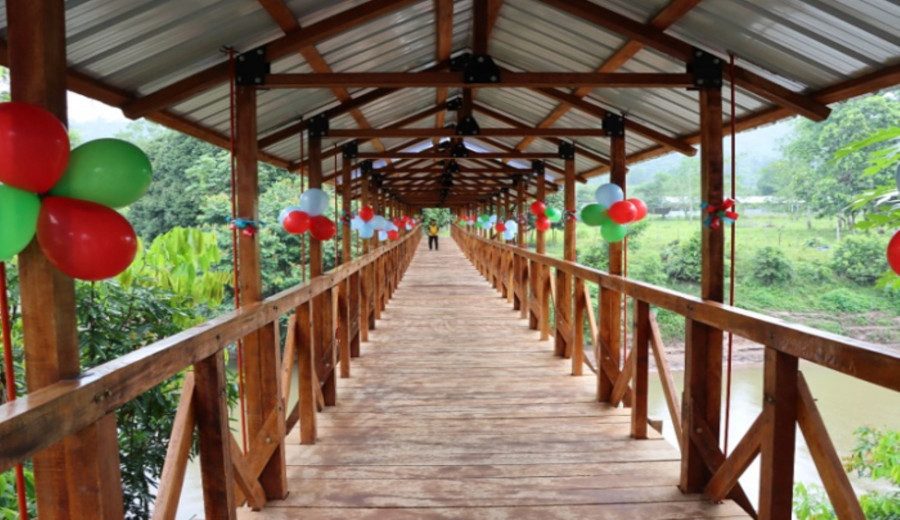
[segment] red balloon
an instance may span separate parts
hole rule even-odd
[[[888,245],[887,250],[887,254],[888,262],[891,268],[896,274],[900,275],[900,229],[893,236]]]
[[[387,232],[388,238],[391,240],[397,240],[399,237],[399,232],[394,230],[392,230]]]
[[[37,236],[40,246],[50,262],[64,273],[73,278],[90,281],[95,281],[113,277],[127,269],[134,259],[137,249],[137,238],[131,225],[122,215],[107,207],[91,202],[61,197],[48,197],[43,200],[38,223]]]
[[[626,200],[631,203],[635,207],[636,211],[636,215],[633,221],[638,221],[643,219],[648,213],[648,209],[645,203],[641,199],[635,198],[631,198]]]
[[[496,227],[495,225],[496,231],[497,231],[501,233],[505,231],[506,229],[505,223],[501,222],[497,222]]]
[[[629,200],[623,200],[615,203],[608,208],[608,215],[611,220],[619,224],[626,224],[635,220],[636,220],[637,211],[634,205]]]
[[[360,208],[359,213],[360,218],[365,222],[370,221],[375,216],[375,212],[372,207],[367,205]]]
[[[536,219],[535,226],[538,231],[542,232],[546,231],[551,228],[551,224],[545,216],[541,215]]]
[[[290,211],[285,217],[282,223],[283,227],[288,233],[295,234],[302,234],[309,230],[310,228],[311,219],[307,212],[299,211]]]
[[[313,238],[320,241],[325,241],[334,237],[337,231],[336,224],[328,218],[322,215],[311,217],[310,224],[310,233]]]
[[[44,193],[50,190],[62,177],[69,159],[70,145],[66,128],[59,119],[46,110],[38,106],[20,102],[0,103],[0,182],[24,190],[35,193]]]
[[[546,209],[544,202],[540,201],[534,201],[530,206],[530,212],[536,216],[541,216],[545,215]]]

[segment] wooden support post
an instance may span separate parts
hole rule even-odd
[[[792,513],[792,503],[798,388],[798,358],[770,348],[765,348],[763,409],[764,429],[760,449],[761,458],[760,471],[759,517],[768,520],[790,520]]]
[[[111,414],[94,424],[35,455],[33,461],[37,509],[41,518],[54,519],[121,518],[124,514],[115,415]],[[34,240],[19,256],[20,289],[24,331],[26,382],[29,393],[64,379],[76,379],[80,373],[79,351],[77,338],[74,282],[51,265]],[[63,124],[67,124],[66,84],[65,6],[63,0],[37,0],[25,1],[7,0],[6,7],[11,99],[43,107],[58,117]]]
[[[342,378],[350,378],[351,339],[350,318],[349,310],[350,306],[350,278],[340,284],[338,291],[338,326],[337,335],[340,352],[340,374]],[[351,178],[352,158],[342,157],[342,178],[341,185],[342,203],[340,220],[341,224],[341,238],[342,246],[341,263],[348,263],[351,259],[352,252],[351,247],[351,233],[349,220],[351,212]]]
[[[220,351],[214,355],[195,364],[194,369],[195,376],[196,422],[198,430],[201,473],[204,499],[205,518],[228,519],[236,518],[233,469],[230,452],[231,434],[229,430],[228,411],[226,400],[224,352]]]
[[[556,275],[555,326],[556,330],[555,343],[555,355],[562,357],[570,357],[572,348],[573,331],[572,312],[572,276],[561,270],[557,270]],[[564,236],[563,259],[570,261],[576,261],[576,221],[569,216],[574,214],[576,201],[575,200],[575,159],[566,159],[565,164],[564,193]]]
[[[722,377],[722,331],[688,319],[686,325],[684,392],[682,418],[683,422],[682,463],[680,487],[686,493],[702,492],[712,474],[702,458],[702,448],[696,445],[691,434],[695,428],[708,428],[710,438],[719,439]],[[700,88],[701,164],[701,199],[713,205],[721,204],[723,194],[722,115],[721,88]],[[701,298],[722,303],[724,294],[724,236],[722,228],[714,229],[702,225],[701,274]],[[701,421],[695,421],[692,416],[695,410],[702,414]]]
[[[520,317],[524,319],[528,317],[529,301],[528,278],[527,262],[524,257],[516,255],[515,271],[517,292],[515,304],[516,308],[520,310]],[[517,191],[515,219],[519,226],[516,238],[516,245],[523,248],[525,244],[525,210],[524,206],[528,183],[521,177],[517,179],[516,187]]]
[[[622,295],[616,291],[600,288],[600,322],[599,355],[598,364],[602,365],[607,364],[618,368],[620,365],[622,345]],[[610,183],[620,186],[624,192],[626,181],[626,159],[625,136],[610,136],[611,169],[610,174]],[[615,275],[622,275],[624,271],[623,266],[623,246],[621,242],[608,244],[609,258],[609,273]],[[615,380],[606,371],[598,369],[598,401],[609,401]]]
[[[264,427],[269,414],[274,410],[278,410],[279,424],[275,430],[284,434],[284,408],[279,374],[280,352],[274,321],[243,338],[243,364],[245,384],[246,414],[249,451],[264,449],[260,446],[253,446],[251,442]],[[253,221],[259,220],[258,209],[259,188],[258,184],[256,94],[256,88],[238,86],[236,92],[236,138],[235,142],[236,166],[237,217]],[[238,245],[239,282],[241,306],[262,301],[262,284],[258,235],[239,234]],[[288,494],[284,446],[284,435],[270,441],[279,445],[259,479],[268,499],[282,499]]]
[[[637,439],[647,439],[648,414],[648,388],[649,366],[649,345],[651,338],[651,332],[649,304],[639,300],[634,300],[634,353],[633,397],[631,402],[632,410],[632,420],[631,437]]]
[[[328,370],[325,374],[318,374],[321,383],[324,400],[326,405],[333,406],[336,401],[335,353],[334,342],[335,336],[333,326],[332,290],[328,290],[314,298],[312,306],[312,319],[315,360],[314,367],[323,366]],[[322,144],[321,137],[309,135],[309,188],[322,188]],[[321,241],[310,239],[310,269],[311,279],[323,275],[323,245]]]
[[[540,340],[545,341],[549,339],[549,293],[548,268],[539,262],[532,262],[533,270],[533,277],[535,297],[535,305],[537,309],[537,314],[535,328],[540,331]],[[535,251],[539,254],[546,254],[546,237],[545,232],[536,231]],[[537,189],[537,200],[544,202],[546,198],[546,187],[544,182],[538,182]],[[543,181],[542,172],[540,175]]]
[[[306,301],[296,310],[295,331],[294,337],[297,344],[299,380],[299,410],[300,440],[301,444],[314,444],[317,437],[316,415],[317,407],[318,380],[315,373],[315,342],[313,338],[310,303]]]

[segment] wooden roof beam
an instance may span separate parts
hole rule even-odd
[[[702,0],[673,0],[650,21],[650,25],[660,30],[664,30],[686,14]],[[615,72],[645,47],[642,43],[632,39],[627,42],[608,58],[597,68],[595,72]],[[537,126],[542,127],[551,127],[569,111],[575,105],[562,99],[557,99],[561,103]],[[574,98],[584,98],[592,92],[591,88],[584,87],[574,90],[570,95]],[[516,145],[516,149],[525,150],[535,138],[527,136]],[[662,144],[667,144],[659,141],[650,135],[642,134],[647,137]],[[631,130],[642,133],[639,129],[634,127],[632,122]],[[687,149],[681,149],[686,153]],[[695,151],[689,154],[694,155]]]
[[[257,0],[279,26],[285,34],[289,34],[295,31],[300,31],[301,27],[291,11],[283,0]],[[299,49],[300,54],[315,73],[330,73],[334,71],[313,44]],[[372,128],[362,111],[358,108],[351,108],[349,113],[361,128]],[[348,90],[341,86],[331,87],[332,94],[343,104],[353,99]],[[384,146],[379,139],[372,139],[372,145],[377,149],[383,150]]]
[[[692,45],[665,33],[656,27],[638,22],[587,0],[540,0],[545,3],[576,17],[630,38],[680,61],[687,63],[692,62],[694,49]],[[830,113],[830,108],[819,102],[813,97],[792,91],[751,71],[735,66],[735,83],[740,86],[774,103],[815,121],[825,120]]]
[[[496,152],[469,152],[468,156],[464,158],[455,158],[451,156],[446,152],[435,152],[431,151],[415,152],[393,152],[389,150],[385,152],[363,152],[358,155],[358,159],[381,159],[387,157],[401,159],[401,158],[422,159],[477,159],[482,158],[535,160],[540,159],[557,158],[556,154],[548,153],[504,151]]]
[[[458,134],[455,128],[394,128],[360,129],[331,129],[325,137],[330,139],[361,138],[395,138],[418,137],[422,138],[441,137],[448,137],[452,138],[465,137]],[[559,136],[580,137],[606,137],[606,132],[601,128],[549,128],[545,129],[525,127],[517,128],[481,128],[477,135],[489,137],[511,137],[531,135],[541,137],[555,137]]]
[[[453,18],[454,0],[433,0],[435,21],[435,33],[436,37],[435,46],[436,51],[435,54],[436,62],[440,63],[448,61],[452,53],[453,35]],[[436,89],[436,94],[435,101],[436,105],[442,105],[447,101],[448,93],[448,89],[445,87]],[[446,112],[442,111],[436,114],[435,127],[439,128],[443,128],[445,123]],[[437,144],[436,137],[433,144]]]
[[[433,88],[437,87],[478,89],[483,88],[548,88],[565,86],[572,87],[609,88],[688,88],[693,86],[693,75],[686,73],[627,73],[565,72],[503,72],[500,83],[466,83],[461,72],[344,72],[340,73],[289,73],[268,75],[265,82],[260,88],[272,89],[295,88],[330,88],[338,86],[353,88]]]
[[[285,57],[307,47],[408,6],[415,4],[418,0],[370,0],[365,3],[353,7],[301,29],[266,43],[267,57],[271,62]],[[192,96],[208,90],[228,81],[229,77],[229,64],[227,60],[177,81],[148,95],[130,102],[122,108],[128,117],[137,118],[175,104]]]
[[[494,119],[517,128],[526,128],[525,124],[503,113],[482,105],[476,103],[475,109]],[[579,149],[580,153],[591,160],[603,165],[610,165],[609,159],[593,152],[583,147]],[[543,137],[543,139],[556,145],[560,144],[565,141],[557,137]]]

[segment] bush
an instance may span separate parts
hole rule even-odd
[[[801,281],[820,284],[828,282],[832,280],[832,273],[828,267],[819,263],[809,262],[799,262],[796,267],[795,272],[797,276]]]
[[[648,283],[659,285],[664,284],[666,276],[660,261],[657,257],[649,257],[633,266],[629,272],[629,276]]]
[[[852,235],[845,238],[836,249],[832,258],[831,267],[836,274],[861,285],[872,285],[888,269],[883,241],[871,235]]]
[[[609,267],[609,256],[607,243],[603,241],[598,241],[593,244],[583,252],[578,252],[577,258],[578,262],[586,266],[599,270],[608,271]]]
[[[699,283],[700,279],[701,253],[701,239],[699,233],[684,243],[678,240],[672,242],[665,247],[660,255],[663,265],[663,269],[668,277],[673,280]]]
[[[820,299],[820,304],[823,309],[832,311],[843,312],[865,312],[873,309],[872,302],[866,296],[845,288],[838,288],[827,292],[822,295]]]
[[[788,259],[780,249],[771,246],[767,246],[758,250],[753,257],[752,261],[751,274],[754,280],[765,286],[769,286],[784,283],[790,280],[793,275],[793,269]]]

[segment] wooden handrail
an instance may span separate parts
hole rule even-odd
[[[281,316],[333,288],[352,275],[420,234],[416,228],[397,241],[386,244],[359,258],[338,267],[306,283],[278,293],[261,302],[247,306],[141,348],[82,373],[78,378],[62,380],[0,407],[0,471],[4,471],[22,460],[91,424],[188,367],[208,358],[244,336],[276,320]]]
[[[502,250],[510,251],[525,258],[556,269],[657,307],[670,310],[691,320],[722,330],[727,331],[790,355],[896,391],[900,391],[900,379],[896,376],[900,368],[900,357],[888,347],[823,331],[736,307],[703,299],[643,282],[614,275],[575,263],[544,255],[519,247],[488,239],[460,230],[468,238]]]

